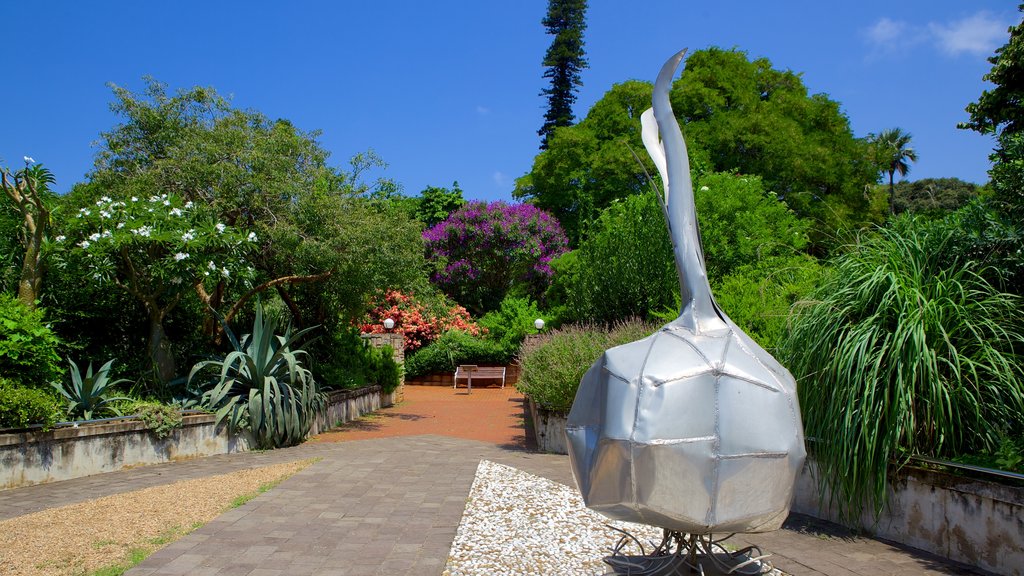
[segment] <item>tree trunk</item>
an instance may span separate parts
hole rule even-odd
[[[162,325],[163,314],[150,312],[149,344],[148,348],[154,372],[161,384],[165,384],[175,377],[176,371],[175,361],[171,344]]]
[[[39,294],[42,276],[41,265],[41,250],[39,245],[34,242],[34,238],[30,236],[25,248],[22,271],[18,286],[18,299],[31,309],[35,309]]]
[[[894,172],[890,170],[889,175],[889,198],[890,216],[895,215],[895,203],[894,180]]]

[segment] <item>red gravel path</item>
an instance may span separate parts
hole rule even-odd
[[[334,442],[396,436],[431,434],[490,442],[509,448],[527,448],[527,439],[523,396],[513,386],[474,388],[470,395],[463,387],[457,390],[442,386],[405,386],[404,400],[395,406],[383,409],[329,432],[323,433],[310,440],[316,442]]]

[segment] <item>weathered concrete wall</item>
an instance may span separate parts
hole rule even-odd
[[[860,520],[861,528],[866,533],[922,550],[997,574],[1012,576],[1024,576],[1024,488],[971,479],[933,471],[907,467],[902,470],[889,488],[889,507],[878,520],[867,514]],[[544,451],[565,454],[567,450],[564,428],[566,417],[539,409],[531,399],[529,405],[539,448]],[[838,516],[825,504],[819,503],[813,463],[808,461],[797,481],[792,511],[835,522]]]
[[[878,519],[867,513],[860,520],[860,527],[867,533],[926,551],[998,574],[1024,576],[1024,488],[971,479],[931,470],[905,467],[888,488],[889,506]],[[808,463],[798,478],[792,510],[835,522],[838,515],[826,504],[819,503],[813,463]]]
[[[247,451],[252,446],[248,434],[229,434],[225,426],[215,427],[212,414],[185,415],[182,426],[163,439],[158,439],[141,421],[127,420],[59,428],[46,432],[0,434],[0,490],[115,471],[123,468],[219,454]],[[328,410],[313,424],[312,435],[351,420],[381,407],[382,397],[379,386],[359,390],[330,393]],[[393,402],[393,395],[384,396],[386,402]]]
[[[567,454],[567,441],[565,433],[566,419],[565,415],[540,408],[533,400],[528,398],[529,408],[537,443],[538,449],[545,452],[560,454]]]

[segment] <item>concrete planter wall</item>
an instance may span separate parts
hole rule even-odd
[[[46,432],[0,434],[0,489],[4,489],[68,479],[119,470],[123,468],[219,454],[248,451],[252,445],[247,434],[229,434],[225,426],[215,427],[215,416],[209,414],[185,415],[182,426],[163,439],[158,439],[141,421],[125,420],[59,428]],[[328,410],[312,425],[311,434],[318,433],[377,409],[393,402],[393,395],[383,395],[378,386],[352,391],[333,392],[329,396]]]
[[[889,487],[889,507],[878,520],[868,515],[861,519],[861,528],[864,532],[995,573],[1010,576],[1024,576],[1024,488],[965,478],[935,471],[905,467]],[[567,453],[565,433],[566,415],[543,410],[528,400],[539,450],[563,454]],[[835,522],[837,517],[829,507],[819,502],[813,462],[808,462],[797,481],[792,511]]]
[[[567,454],[567,443],[565,431],[567,416],[561,413],[548,410],[537,405],[532,399],[528,398],[528,404],[536,438],[538,449],[545,452],[560,454]]]
[[[888,491],[889,506],[878,519],[867,513],[860,520],[861,529],[875,536],[900,543],[998,574],[1024,576],[1024,488],[967,478],[933,470],[905,467],[890,483]],[[819,502],[814,463],[809,461],[798,479],[792,510],[831,521],[837,521],[837,515],[825,504]]]

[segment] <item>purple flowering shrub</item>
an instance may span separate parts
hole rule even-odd
[[[507,293],[514,290],[518,294],[539,298],[549,283],[552,275],[550,261],[568,250],[567,239],[556,219],[548,213],[530,204],[519,204],[471,202],[442,221],[424,232],[427,257],[436,267],[430,279],[448,295],[477,315],[496,309]]]

